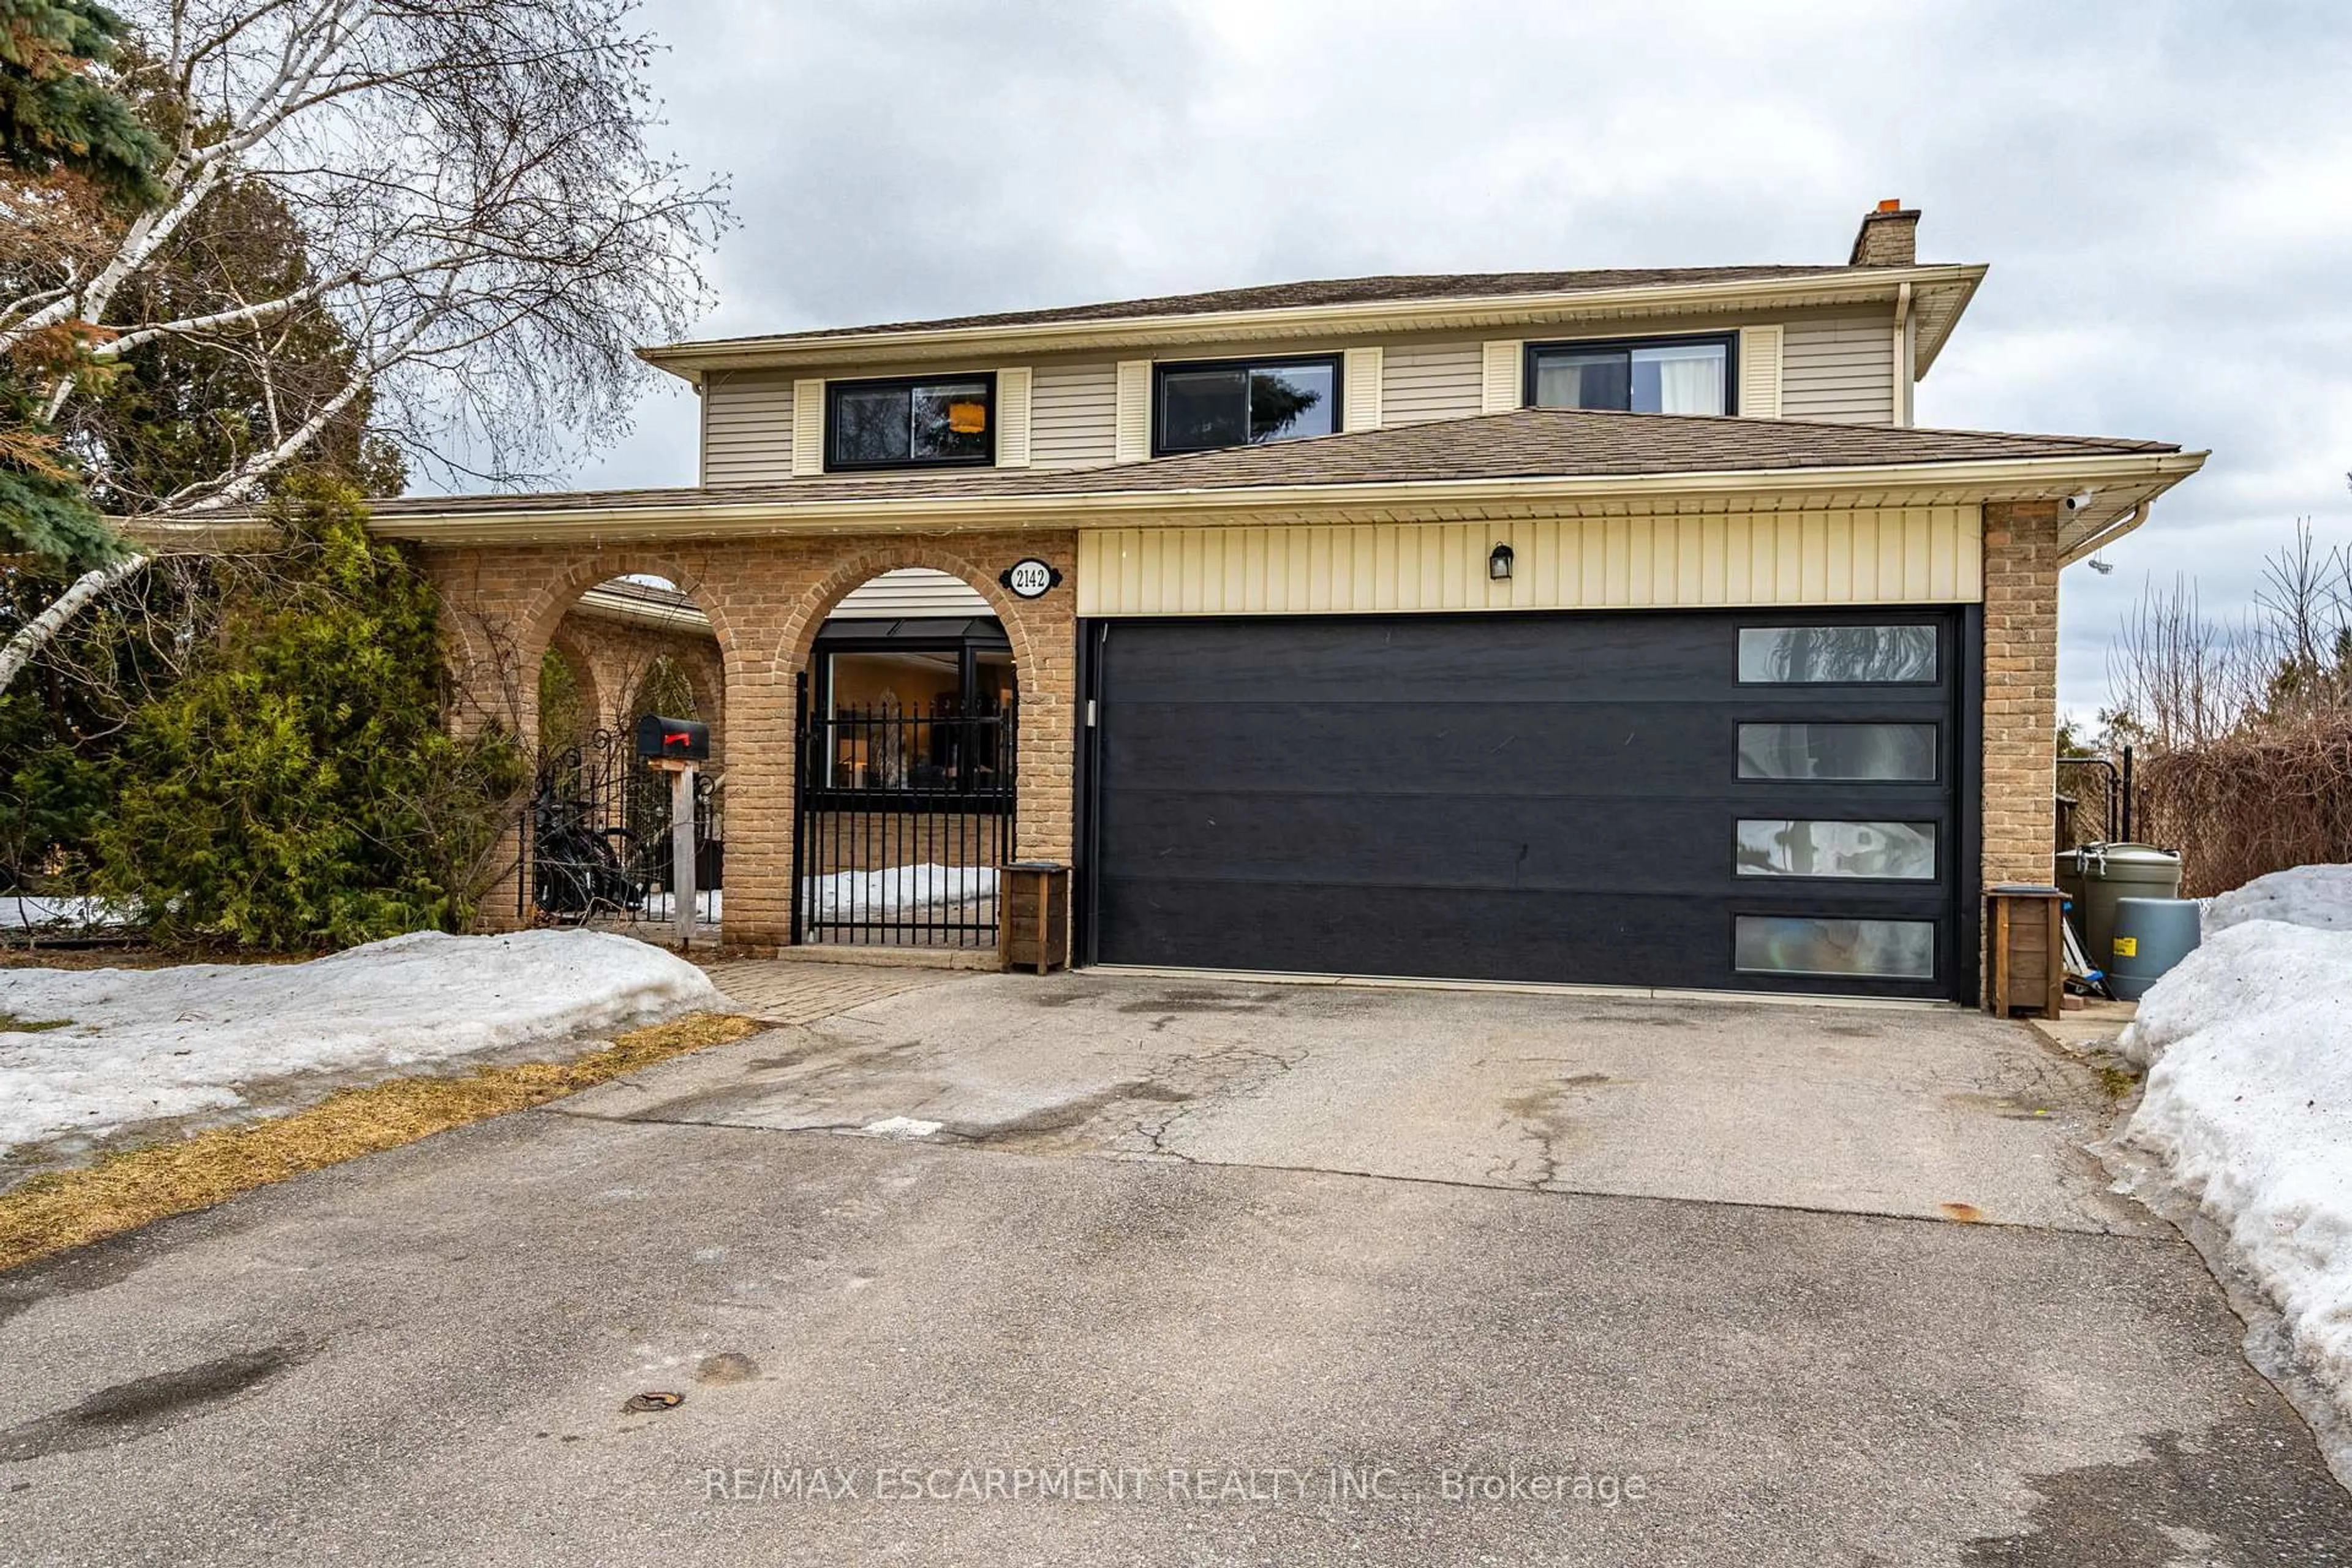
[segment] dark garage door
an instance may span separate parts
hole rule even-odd
[[[1962,663],[1958,614],[1912,607],[1822,616],[1776,611],[1120,621],[1092,626],[1087,910],[1092,958],[1101,963],[1947,997],[1961,993],[1956,870],[1969,860],[1952,804],[1963,757],[1953,689]]]

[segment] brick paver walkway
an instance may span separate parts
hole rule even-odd
[[[971,978],[973,972],[940,969],[879,967],[867,965],[753,959],[718,962],[705,966],[713,982],[747,1014],[778,1025],[803,1024],[910,990]]]

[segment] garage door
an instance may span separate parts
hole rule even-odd
[[[1810,616],[1767,611],[1097,622],[1090,630],[1087,934],[1095,962],[1244,970],[1943,996],[1959,994],[1957,870],[1965,861],[1953,805],[1962,742],[1954,695],[1960,662],[1956,613],[1906,608]]]

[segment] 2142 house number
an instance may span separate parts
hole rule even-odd
[[[1043,596],[1061,581],[1061,574],[1046,561],[1028,557],[1016,563],[1003,574],[1000,580],[1010,592],[1022,599],[1034,599]]]

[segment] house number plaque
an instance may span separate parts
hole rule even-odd
[[[1047,562],[1034,558],[1024,558],[1003,572],[999,581],[1014,595],[1024,600],[1041,597],[1060,583],[1063,574]]]

